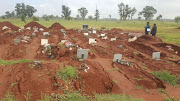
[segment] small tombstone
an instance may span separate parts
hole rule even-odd
[[[44,31],[44,29],[42,28],[38,29],[41,31]]]
[[[81,27],[84,27],[82,29],[83,31],[87,31],[88,29],[88,25],[85,24]]]
[[[89,38],[89,44],[92,44],[97,43],[94,38]]]
[[[118,61],[122,60],[122,54],[114,54],[114,57],[113,62],[120,62]]]
[[[25,29],[30,30],[31,30],[31,27],[28,27]]]
[[[61,40],[61,43],[65,44],[64,43],[68,41],[66,40]]]
[[[93,30],[93,34],[96,34],[96,30]]]
[[[78,49],[77,52],[77,56],[79,59],[83,59],[84,60],[88,59],[88,53],[89,49]]]
[[[44,37],[45,36],[49,36],[51,34],[48,32],[43,32]]]
[[[18,45],[20,43],[20,39],[16,38],[14,40],[14,45]]]
[[[88,33],[84,33],[85,36],[88,36]]]
[[[101,34],[101,37],[105,37],[105,34]]]
[[[3,30],[8,29],[8,28],[9,27],[5,26],[1,29]]]
[[[153,52],[152,57],[152,59],[160,60],[160,52]]]
[[[48,39],[41,39],[41,45],[45,45],[48,44]]]
[[[111,38],[110,41],[116,41],[116,36],[115,38]]]

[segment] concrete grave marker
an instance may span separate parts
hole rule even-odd
[[[78,49],[77,52],[77,57],[80,59],[84,59],[82,60],[86,59],[84,60],[88,59],[88,53],[89,49]]]
[[[88,36],[88,33],[84,33],[85,36]]]
[[[118,61],[122,60],[122,54],[114,54],[114,57],[113,62],[120,62]]]
[[[44,29],[42,28],[38,29],[41,31],[44,31]]]
[[[66,40],[61,40],[61,43],[65,44],[64,43],[68,41]]]
[[[101,34],[101,37],[105,37],[105,34]]]
[[[48,32],[43,32],[44,37],[45,36],[49,36],[51,34]]]
[[[160,52],[153,52],[152,57],[152,59],[160,60]]]
[[[48,43],[48,39],[41,39],[41,45],[47,45]]]
[[[96,34],[97,31],[95,30],[93,30],[93,34]]]
[[[32,28],[34,29],[34,32],[38,32],[38,28],[36,26]]]
[[[97,43],[94,38],[89,38],[89,44],[92,44]]]
[[[84,27],[82,29],[83,31],[87,31],[88,29],[88,25],[85,24],[81,27]]]

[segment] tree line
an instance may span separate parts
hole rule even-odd
[[[34,7],[29,5],[25,5],[24,3],[17,3],[15,7],[15,10],[11,12],[9,11],[5,12],[5,15],[1,16],[1,18],[20,18],[24,21],[27,18],[31,18],[36,21],[39,20],[39,17],[34,16],[34,12],[35,13],[38,11]],[[88,13],[88,11],[86,7],[82,7],[77,10],[78,12],[78,13],[75,18],[71,17],[71,9],[65,5],[64,6],[63,4],[61,13],[62,13],[61,17],[60,18],[57,14],[56,16],[52,15],[48,15],[46,14],[41,17],[47,21],[49,21],[49,19],[57,19],[62,18],[66,20],[76,19],[77,20],[82,20],[86,19],[86,17]],[[127,4],[124,4],[122,1],[119,5],[118,3],[118,13],[120,17],[120,20],[132,20],[134,16],[137,12],[137,9],[135,7],[131,7]],[[146,20],[152,20],[154,16],[157,12],[157,10],[152,6],[145,6],[142,11],[138,13],[138,19],[140,20],[142,19],[142,15],[145,19]],[[96,9],[94,15],[89,15],[87,18],[90,20],[99,20],[100,16],[100,13],[96,6]],[[176,17],[174,20],[178,23],[180,21],[180,17]],[[161,15],[157,16],[156,20],[158,20],[162,19],[162,15],[160,14]],[[109,15],[109,19],[111,19],[111,15]]]

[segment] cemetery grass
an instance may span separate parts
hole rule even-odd
[[[118,21],[120,20],[114,21],[102,21],[104,20],[99,21],[95,22],[97,21],[83,20],[71,20],[69,21],[65,20],[61,20],[53,19],[55,20],[46,21],[42,19],[39,20],[41,21],[36,21],[46,27],[50,27],[53,23],[57,22],[59,23],[68,29],[81,29],[81,26],[84,24],[88,24],[90,28],[91,27],[99,29],[104,26],[105,27],[108,29],[117,28],[124,29],[122,30],[135,31],[144,31],[144,26],[145,26],[147,21]],[[151,26],[152,27],[154,23],[156,23],[158,28],[157,36],[163,39],[163,41],[167,43],[176,44],[180,45],[180,39],[179,41],[180,35],[180,30],[175,28],[177,28],[180,27],[180,24],[178,24],[172,21],[149,21]],[[26,22],[23,22],[19,19],[0,19],[0,22],[7,21],[8,21],[15,25],[19,27],[21,27],[32,21],[32,19],[27,19]]]

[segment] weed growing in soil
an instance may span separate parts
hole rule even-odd
[[[8,92],[3,99],[0,100],[3,101],[20,101],[14,98],[16,97],[12,94],[12,93]]]
[[[165,90],[161,88],[157,90],[159,91],[158,92],[163,94],[167,94],[169,93],[165,91]]]
[[[79,78],[78,75],[78,71],[76,67],[69,66],[65,66],[67,67],[60,70],[57,70],[56,72],[56,76],[61,78],[65,80],[70,79],[78,79]]]
[[[9,88],[10,88],[14,87],[17,83],[16,81],[16,83],[12,83]]]
[[[120,69],[118,68],[112,68],[112,70],[117,71]]]
[[[139,89],[145,89],[143,87],[138,85],[137,83],[136,85],[138,90]]]
[[[156,77],[164,81],[168,84],[174,86],[178,84],[179,82],[180,77],[179,79],[176,75],[174,75],[167,71],[158,71],[151,73]]]
[[[124,94],[119,95],[115,94],[101,94],[103,95],[99,94],[95,94],[95,97],[93,101],[144,101],[146,100],[134,98],[128,95]]]
[[[112,80],[114,83],[118,85],[118,82],[116,80]]]
[[[177,99],[173,97],[168,98],[167,96],[164,100],[165,101],[180,101],[180,99]]]
[[[11,65],[19,63],[28,63],[32,61],[24,59],[22,60],[12,61],[8,61],[0,60],[0,65]]]

